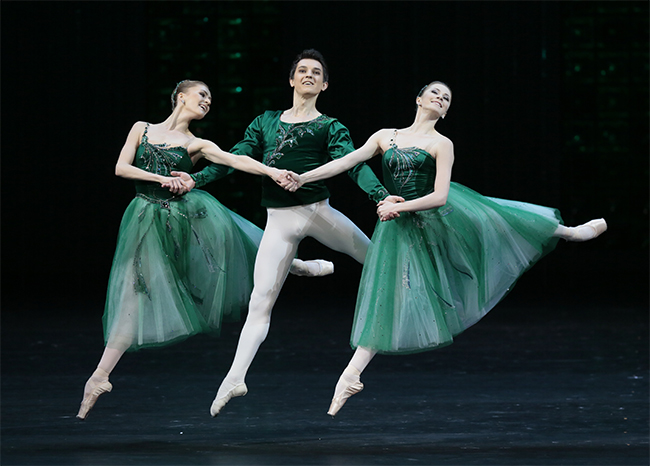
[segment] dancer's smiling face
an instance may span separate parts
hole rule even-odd
[[[446,114],[451,104],[451,90],[445,84],[438,82],[434,82],[422,90],[416,99],[417,105],[423,109],[435,112],[442,116]]]
[[[324,73],[322,64],[316,60],[307,58],[299,61],[294,72],[293,76],[290,80],[290,84],[299,94],[317,94],[326,89],[328,85],[328,83],[324,81]]]
[[[197,118],[202,118],[209,112],[211,104],[211,94],[209,88],[203,84],[197,84],[187,89],[186,91],[179,93],[179,102],[181,97],[183,99],[185,108],[197,114]]]

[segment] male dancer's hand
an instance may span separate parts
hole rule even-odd
[[[284,189],[294,193],[298,189],[303,185],[300,175],[288,170],[282,180],[278,181],[278,182]]]

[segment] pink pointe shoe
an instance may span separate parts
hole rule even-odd
[[[97,384],[90,380],[86,383],[90,384],[91,391],[88,395],[83,397],[79,411],[76,417],[83,420],[86,419],[89,412],[94,406],[99,396],[104,393],[111,392],[112,388],[112,384],[107,380]]]
[[[568,227],[572,235],[566,238],[567,241],[581,242],[590,240],[596,238],[607,230],[607,224],[604,218],[592,220],[582,225],[575,227]]]
[[[232,388],[226,395],[220,398],[214,400],[212,404],[210,409],[210,413],[212,417],[216,417],[227,403],[234,397],[244,396],[248,393],[247,386],[243,383],[241,383]]]
[[[364,386],[360,381],[356,381],[346,387],[342,393],[337,396],[333,398],[329,409],[327,414],[328,414],[334,417],[343,406],[346,402],[349,397],[353,395],[358,393],[363,390]]]

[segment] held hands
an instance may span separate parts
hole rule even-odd
[[[189,174],[185,172],[180,172],[172,171],[171,173],[172,177],[165,177],[165,181],[161,183],[161,187],[169,188],[170,192],[177,194],[184,194],[194,189],[195,185],[195,181],[191,178]]]
[[[292,192],[294,192],[301,187],[303,183],[299,175],[291,171],[284,170],[282,176],[275,180],[278,184],[286,190]]]
[[[280,186],[286,189],[288,189],[284,187],[288,184],[288,179],[291,179],[288,174],[289,173],[287,170],[273,169],[272,173],[270,174],[269,175],[274,182]]]
[[[377,205],[377,212],[378,216],[381,221],[389,221],[399,217],[400,215],[396,209],[397,204],[404,202],[403,198],[399,196],[392,195],[387,197],[381,201]]]

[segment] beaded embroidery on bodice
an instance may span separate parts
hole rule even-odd
[[[138,157],[136,165],[143,170],[163,176],[171,176],[171,171],[178,170],[180,165],[184,158],[190,158],[185,146],[170,146],[166,143],[158,144],[153,144],[149,142],[147,131],[149,126],[148,122],[141,139]]]
[[[424,195],[423,190],[431,192],[434,184],[430,181],[426,182],[431,186],[422,186],[422,181],[429,180],[431,176],[435,176],[435,162],[431,155],[427,152],[415,146],[400,148],[396,145],[397,130],[395,130],[389,144],[389,148],[384,155],[384,165],[390,174],[390,180],[393,185],[394,194],[401,195],[416,192],[420,195]]]

